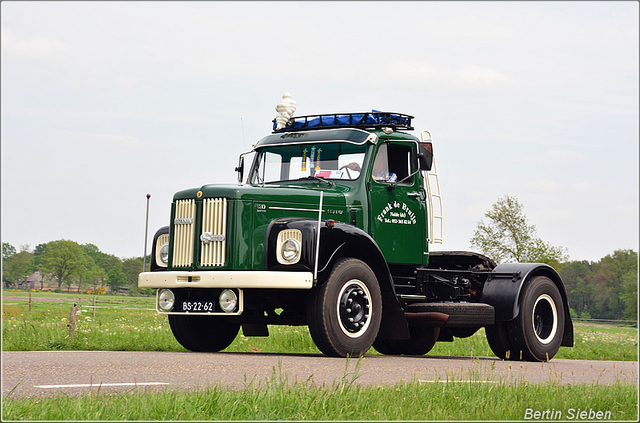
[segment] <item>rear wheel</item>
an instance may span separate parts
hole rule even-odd
[[[411,338],[407,340],[403,340],[395,341],[395,347],[399,352],[400,354],[409,355],[423,355],[428,353],[434,346],[437,341],[440,331],[440,327],[409,327]]]
[[[500,358],[510,360],[547,361],[554,357],[559,349],[563,339],[565,318],[563,301],[558,288],[548,277],[540,276],[526,282],[522,289],[520,299],[520,312],[514,320],[506,322],[497,322],[493,325],[486,327],[487,340],[494,354]]]
[[[397,347],[398,343],[402,341],[400,340],[376,339],[372,345],[375,350],[382,354],[387,355],[398,355],[402,354]]]
[[[215,352],[223,350],[233,342],[239,331],[240,324],[232,322],[228,318],[221,316],[179,315],[169,315],[168,317],[171,329],[177,341],[185,348],[192,351],[201,352]]]
[[[382,300],[379,285],[374,273],[364,262],[356,259],[343,259],[336,264],[327,281],[311,293],[309,303],[307,308],[309,329],[316,346],[326,355],[343,357],[350,356],[361,356],[370,348],[376,337],[379,329],[382,315]]]
[[[508,324],[511,337],[511,343],[514,348],[522,351],[523,358],[530,361],[547,361],[555,356],[562,342],[564,331],[564,305],[558,287],[547,277],[539,276],[526,283],[522,288],[520,310],[518,317]]]
[[[423,355],[428,353],[434,346],[437,341],[440,331],[440,327],[412,327],[409,328],[411,336],[409,340],[377,340],[373,343],[373,347],[380,353],[386,355]]]

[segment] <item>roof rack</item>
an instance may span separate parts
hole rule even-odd
[[[403,129],[412,130],[411,121],[414,117],[409,115],[391,112],[374,111],[370,112],[352,113],[321,114],[293,117],[289,120],[284,128],[276,130],[276,122],[274,118],[273,123],[273,133],[309,130],[351,127],[356,128],[378,128],[389,127],[393,129]]]

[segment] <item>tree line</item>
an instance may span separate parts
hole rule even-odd
[[[92,244],[81,244],[68,240],[59,240],[37,245],[32,252],[29,245],[22,245],[19,252],[12,244],[2,242],[2,270],[3,286],[7,288],[18,287],[25,283],[28,277],[36,272],[40,271],[39,288],[44,289],[46,284],[60,290],[64,289],[69,290],[73,288],[79,291],[97,290],[102,287],[109,287],[112,292],[117,292],[125,290],[133,294],[152,294],[151,290],[140,290],[137,285],[138,275],[143,269],[143,257],[137,257],[124,259],[100,251],[98,247]]]

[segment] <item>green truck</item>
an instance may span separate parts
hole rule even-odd
[[[290,117],[285,125],[274,125],[273,132],[253,145],[253,162],[245,168],[245,152],[237,165],[238,184],[203,186],[175,193],[171,207],[170,224],[156,231],[152,246],[150,271],[139,274],[139,288],[156,288],[157,312],[167,315],[173,333],[180,344],[190,351],[221,351],[231,344],[242,327],[244,336],[269,336],[268,325],[307,325],[317,347],[327,356],[361,356],[373,346],[379,353],[393,355],[423,355],[437,343],[470,336],[484,326],[489,345],[498,357],[512,360],[549,361],[562,346],[573,347],[573,331],[566,291],[558,273],[547,264],[521,263],[498,263],[478,253],[429,251],[429,247],[439,236],[434,229],[442,221],[439,191],[433,185],[434,167],[433,144],[426,130],[419,139],[411,133],[413,115],[377,111]]]

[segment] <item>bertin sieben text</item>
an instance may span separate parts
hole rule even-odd
[[[586,410],[570,408],[564,412],[561,410],[552,409],[540,410],[535,410],[528,407],[525,411],[524,419],[527,420],[610,420],[612,417],[612,411],[593,410],[593,409]]]

